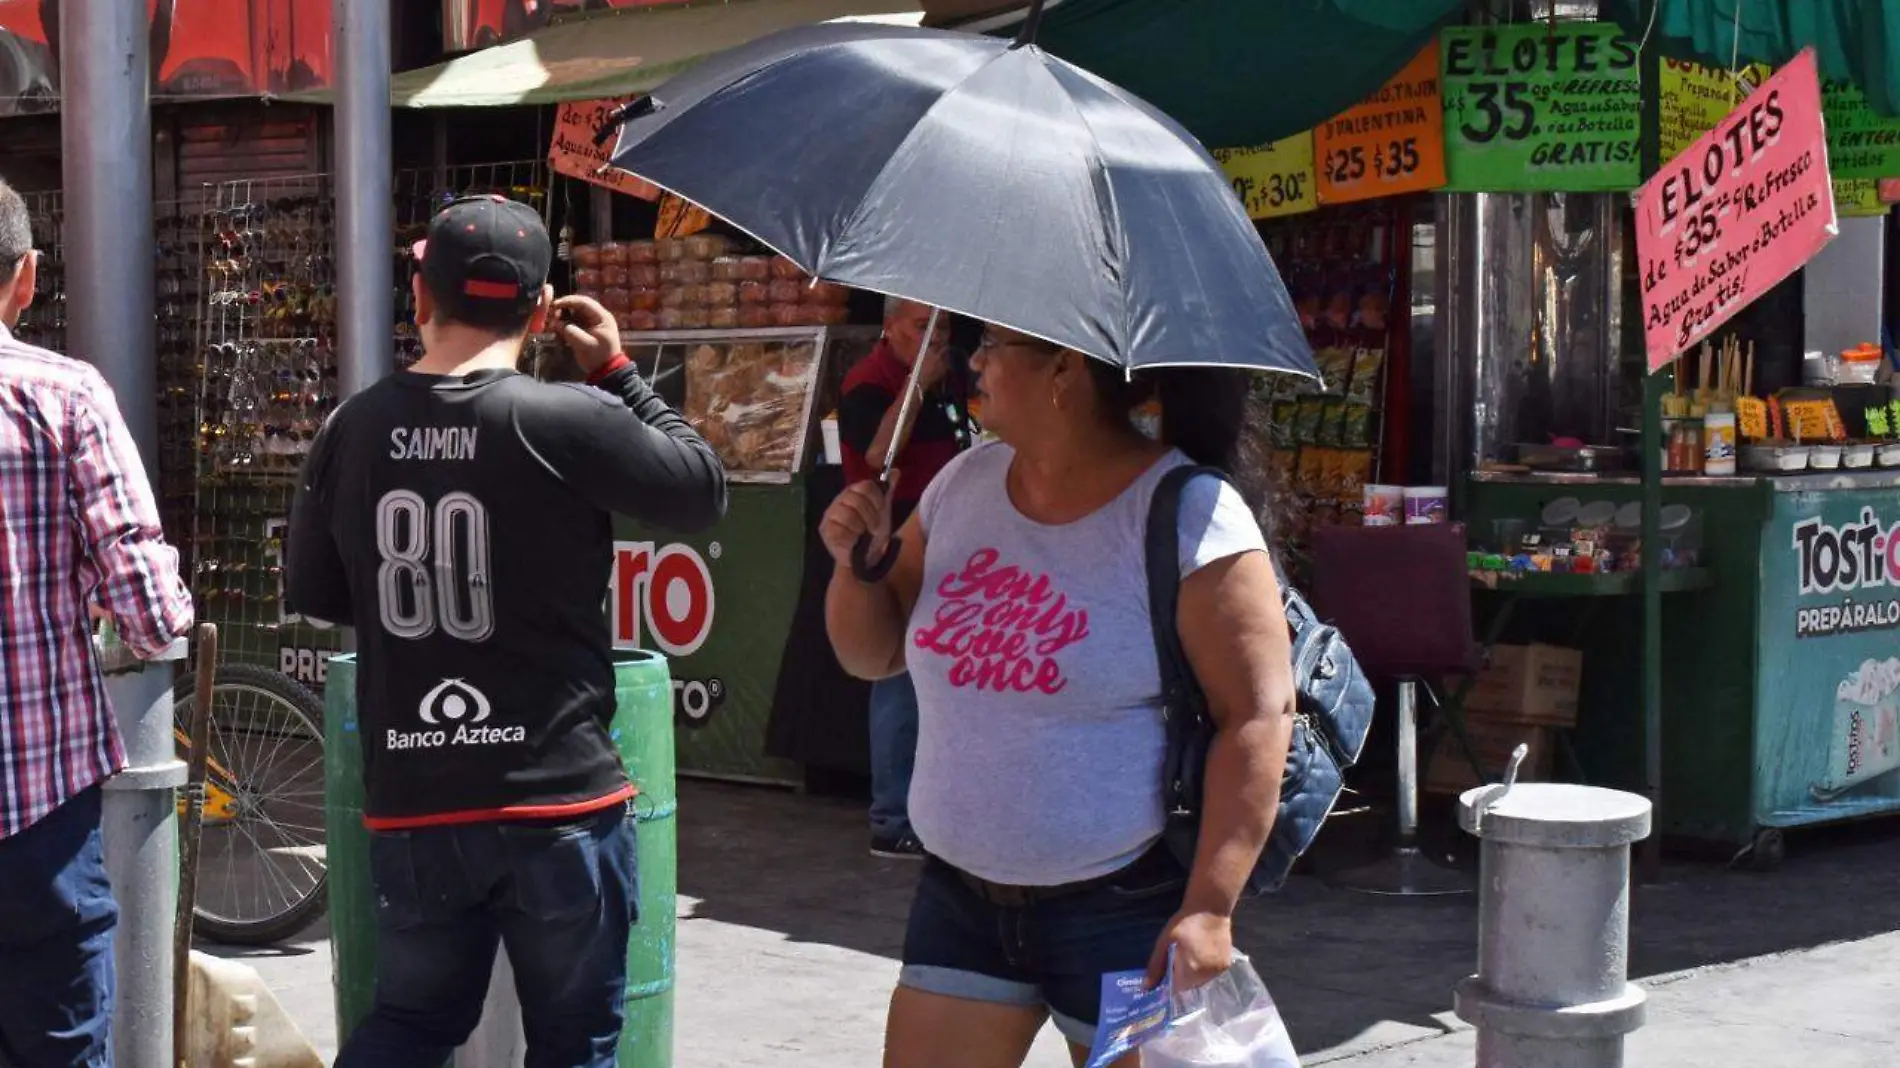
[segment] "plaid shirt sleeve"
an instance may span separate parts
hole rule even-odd
[[[85,387],[72,395],[68,422],[72,435],[70,468],[86,558],[99,582],[99,598],[112,616],[124,643],[143,658],[156,655],[189,630],[195,616],[191,595],[180,574],[178,552],[165,541],[155,502],[142,464],[109,386],[95,371],[86,376]]]

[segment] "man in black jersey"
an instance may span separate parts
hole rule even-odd
[[[611,569],[610,512],[683,531],[703,529],[724,514],[725,474],[712,449],[641,380],[620,347],[615,320],[588,298],[551,299],[549,236],[533,210],[497,196],[456,201],[432,221],[413,284],[424,358],[343,403],[314,442],[292,512],[287,577],[290,610],[356,627],[358,696],[378,930],[376,1005],[339,1054],[339,1068],[438,1068],[478,1022],[498,943],[505,946],[517,979],[530,1065],[557,1068],[610,1067],[622,1019],[627,935],[636,918],[634,822],[624,814],[633,790],[607,731],[615,706],[610,634],[602,605]],[[544,384],[515,371],[526,333],[542,330],[551,313],[562,316],[561,335],[588,377],[587,384]]]

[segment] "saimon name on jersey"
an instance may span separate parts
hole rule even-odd
[[[716,603],[714,581],[705,558],[689,544],[620,541],[615,543],[614,566],[609,595],[610,621],[615,649],[653,648],[676,660],[689,657],[702,648],[714,627]],[[676,721],[688,726],[702,726],[724,699],[727,687],[717,678],[688,679],[677,674],[677,662],[673,682]],[[708,551],[716,561],[720,554],[716,542]]]

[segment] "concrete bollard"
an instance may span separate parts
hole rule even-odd
[[[1508,783],[1467,791],[1460,799],[1460,826],[1482,840],[1480,892],[1479,971],[1459,984],[1454,1002],[1457,1015],[1477,1029],[1477,1068],[1619,1068],[1624,1062],[1624,1037],[1644,1023],[1646,994],[1627,980],[1629,911],[1630,845],[1650,834],[1652,806],[1645,798],[1620,791],[1561,784]]]

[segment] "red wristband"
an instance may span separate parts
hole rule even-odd
[[[626,366],[631,362],[629,357],[623,352],[617,352],[603,365],[587,376],[586,382],[591,385],[597,385],[606,378]]]

